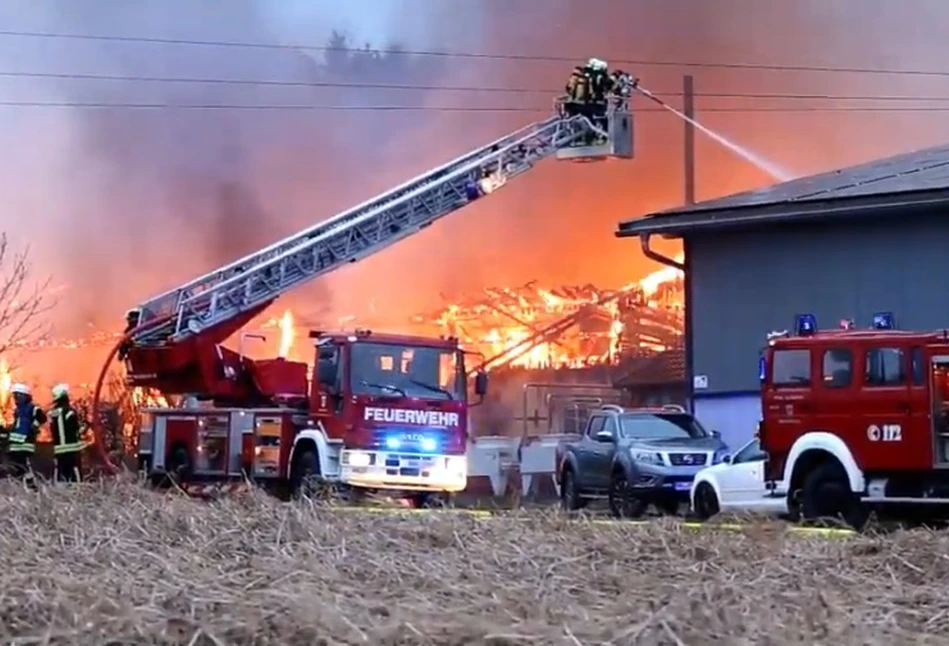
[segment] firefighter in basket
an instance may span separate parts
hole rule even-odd
[[[53,405],[49,412],[50,428],[53,439],[56,468],[56,479],[61,482],[78,482],[81,477],[81,452],[85,445],[82,437],[83,425],[78,414],[70,403],[68,384],[58,384],[52,388]]]
[[[40,427],[46,422],[47,416],[41,408],[33,403],[31,391],[27,384],[17,383],[10,388],[15,403],[12,427],[9,428],[8,443],[8,450],[9,458],[12,468],[12,475],[25,478],[28,482],[32,482],[31,459],[35,453],[35,444]]]
[[[565,86],[566,97],[563,104],[564,111],[568,117],[579,115],[588,116],[591,93],[591,79],[592,71],[588,64],[583,66],[576,66],[572,72]]]

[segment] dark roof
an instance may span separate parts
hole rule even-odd
[[[798,179],[689,206],[676,208],[652,214],[620,224],[616,236],[623,237],[651,233],[678,237],[690,231],[770,223],[775,220],[818,218],[841,215],[876,215],[917,206],[949,203],[949,145],[944,145]]]
[[[612,381],[615,388],[630,388],[654,386],[662,386],[681,383],[685,381],[685,356],[683,348],[673,348],[650,357],[639,357],[631,358],[618,367],[619,376]]]

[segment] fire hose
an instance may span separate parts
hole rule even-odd
[[[118,475],[121,469],[112,462],[105,444],[105,436],[101,417],[99,411],[101,393],[110,365],[122,347],[129,342],[139,333],[167,322],[173,318],[172,316],[164,316],[152,320],[127,331],[114,346],[106,358],[97,380],[92,403],[92,426],[96,449],[104,467],[109,475]]]

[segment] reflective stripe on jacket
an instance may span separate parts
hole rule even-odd
[[[41,408],[30,402],[17,405],[14,412],[14,422],[8,438],[10,452],[24,452],[31,453],[35,452],[35,441],[39,428],[46,420],[46,416]]]
[[[81,437],[82,428],[78,417],[73,409],[68,406],[57,406],[51,409],[49,413],[51,428],[53,432],[54,454],[58,455],[80,451],[86,446]]]

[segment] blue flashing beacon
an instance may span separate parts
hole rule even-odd
[[[817,332],[817,325],[816,316],[812,314],[800,314],[795,317],[795,331],[798,336],[810,336]]]
[[[872,328],[876,330],[891,330],[895,329],[895,318],[892,312],[879,312],[872,315]]]

